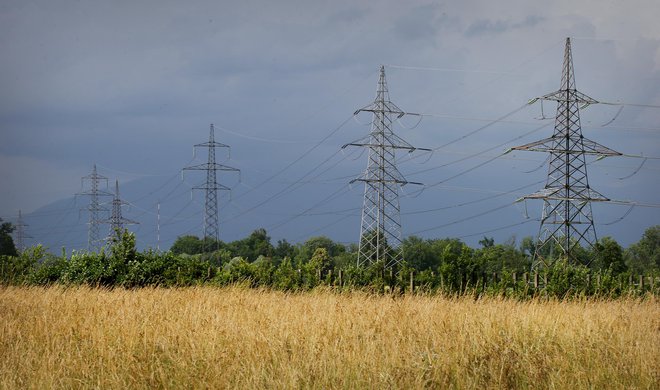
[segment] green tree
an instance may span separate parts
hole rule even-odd
[[[9,222],[2,222],[2,219],[0,217],[0,255],[11,256],[17,256],[18,254],[13,240],[11,234],[15,229],[13,225]]]
[[[402,241],[405,258],[408,265],[418,271],[437,268],[439,256],[433,250],[432,241],[423,239],[416,236],[410,236]]]
[[[317,249],[322,248],[326,250],[327,255],[331,258],[337,257],[346,252],[346,248],[342,245],[336,243],[329,238],[324,236],[319,236],[310,238],[300,246],[298,255],[295,259],[304,264],[311,260]]]
[[[630,246],[625,252],[625,260],[631,272],[640,274],[660,271],[660,224],[647,229],[644,233],[642,238],[636,243]]]
[[[198,254],[203,252],[203,241],[198,238],[198,237],[190,235],[185,235],[177,238],[171,247],[170,251],[175,254],[181,254],[183,253],[192,255],[193,254]]]
[[[487,248],[492,247],[495,245],[494,240],[494,238],[490,237],[491,238],[484,236],[483,239],[478,242],[483,248]]]
[[[227,249],[235,256],[241,257],[248,261],[255,261],[260,256],[272,258],[274,252],[274,248],[270,242],[270,238],[267,234],[266,230],[262,228],[254,230],[248,237],[241,240],[230,242],[232,243],[227,244]]]
[[[604,270],[611,270],[613,275],[617,275],[628,270],[624,260],[623,251],[622,247],[611,237],[603,237],[596,245],[596,254],[593,268]]]
[[[283,240],[278,240],[277,245],[274,250],[274,257],[281,260],[287,257],[292,258],[296,255],[297,251],[296,247],[290,243],[285,239],[281,239]]]

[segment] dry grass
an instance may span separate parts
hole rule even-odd
[[[642,300],[551,302],[412,296],[399,297],[375,296],[360,293],[340,294],[322,291],[298,294],[228,288],[223,289],[205,288],[118,290],[67,288],[0,287],[0,388],[380,388],[658,388],[660,379],[660,305],[654,297]]]

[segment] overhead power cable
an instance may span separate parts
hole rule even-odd
[[[508,203],[503,205],[475,214],[450,222],[424,229],[411,233],[413,235],[430,231],[436,230],[457,224],[476,218],[501,210],[511,206],[515,203]]]
[[[458,238],[466,238],[470,237],[479,236],[485,234],[512,228],[513,227],[519,226],[532,222],[536,221],[537,222],[541,220],[535,219],[529,219],[521,222],[519,222],[487,230],[477,233],[459,236]]]

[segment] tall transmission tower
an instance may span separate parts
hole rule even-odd
[[[122,201],[119,195],[119,187],[118,180],[116,180],[115,187],[115,192],[114,197],[112,201],[111,217],[103,222],[110,225],[110,229],[108,237],[108,240],[115,238],[119,239],[124,229],[125,225],[139,224],[140,223],[123,217],[122,214],[122,206],[127,205],[129,203]]]
[[[368,164],[364,173],[350,182],[360,181],[365,183],[361,223],[359,248],[357,261],[358,266],[383,260],[385,267],[395,266],[405,259],[401,246],[402,236],[400,217],[399,187],[408,184],[422,184],[407,181],[396,167],[396,150],[404,150],[410,153],[416,150],[430,151],[430,149],[416,148],[393,133],[393,121],[407,114],[390,101],[385,75],[384,66],[381,65],[376,97],[373,103],[356,111],[356,115],[360,112],[372,112],[371,132],[367,136],[343,146],[355,146],[368,148]]]
[[[592,212],[591,202],[602,202],[610,200],[589,186],[585,156],[592,155],[602,157],[622,155],[622,154],[583,137],[580,122],[579,109],[599,102],[576,90],[570,38],[566,38],[561,85],[559,90],[543,96],[537,99],[556,101],[557,105],[554,131],[551,137],[513,148],[513,150],[541,151],[550,153],[549,166],[546,184],[543,189],[520,199],[542,199],[544,203],[537,243],[534,255],[533,268],[549,265],[547,259],[562,257],[572,262],[579,262],[576,249],[583,247],[594,247],[597,241]],[[559,254],[552,253],[557,246],[561,250]]]
[[[18,210],[18,217],[16,225],[16,236],[17,244],[16,246],[19,253],[21,253],[26,249],[25,240],[27,238],[33,238],[27,234],[25,229],[28,225],[24,223],[21,210]]]
[[[193,187],[192,189],[205,190],[204,238],[211,238],[219,241],[218,204],[217,190],[230,190],[230,188],[217,182],[217,171],[225,171],[240,172],[239,169],[216,163],[215,154],[216,148],[229,148],[228,145],[216,142],[214,138],[214,125],[210,124],[210,130],[209,141],[204,143],[193,145],[196,147],[208,148],[208,158],[207,163],[186,167],[182,170],[201,170],[206,171],[206,183],[200,186]]]
[[[99,189],[99,184],[105,180],[107,188],[107,177],[98,174],[97,170],[95,163],[91,174],[81,178],[81,185],[84,190],[84,182],[89,180],[89,189],[81,191],[78,195],[90,196],[90,204],[83,210],[87,210],[89,214],[88,231],[88,251],[98,251],[102,245],[102,241],[99,232],[99,224],[104,222],[100,217],[101,212],[108,212],[107,208],[101,206],[99,199],[100,196],[112,196],[112,194],[106,191]]]

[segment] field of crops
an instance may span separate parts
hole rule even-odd
[[[549,301],[413,295],[373,295],[359,292],[341,293],[325,290],[291,293],[253,289],[200,287],[194,288],[97,289],[86,287],[0,287],[0,389],[49,388],[425,388],[658,388],[660,384],[660,302],[652,296],[642,299]]]

